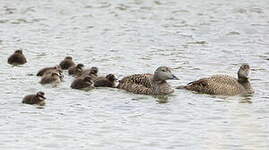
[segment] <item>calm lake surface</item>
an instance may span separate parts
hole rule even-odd
[[[269,144],[269,0],[198,0],[194,1],[182,0],[102,0],[98,1],[88,0],[45,0],[41,1],[31,0],[0,0],[0,97],[0,149],[7,150],[77,150],[81,149],[108,150],[162,150],[167,149],[200,150],[204,149],[215,150],[269,150]],[[215,74],[228,74],[234,77],[241,63],[249,63],[252,69],[250,74],[251,82],[256,93],[252,95],[243,97],[238,96],[232,97],[214,96],[198,94],[183,90],[177,90],[166,98],[158,98],[150,96],[132,94],[118,89],[100,88],[87,91],[71,90],[70,85],[73,79],[65,73],[65,81],[57,87],[43,86],[38,83],[41,78],[34,76],[40,68],[57,65],[66,56],[73,56],[76,63],[84,63],[87,67],[98,66],[101,74],[113,73],[119,78],[136,73],[151,73],[159,66],[163,65],[172,67],[175,75],[179,77],[180,81],[168,81],[173,86],[181,85],[202,77],[206,77]],[[20,103],[25,95],[35,93],[40,90],[46,93],[47,105],[41,108]],[[28,60],[27,64],[17,67],[7,64],[7,59],[17,48],[22,48]]]

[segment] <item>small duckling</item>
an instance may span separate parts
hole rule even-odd
[[[46,105],[45,104],[45,100],[46,98],[44,97],[45,93],[41,91],[37,92],[36,94],[28,95],[23,98],[22,103],[29,104],[33,105],[34,104],[42,106]]]
[[[114,83],[118,80],[117,79],[114,74],[109,74],[105,77],[97,77],[94,82],[94,86],[97,87],[114,87],[112,88],[116,87],[116,83]]]
[[[49,72],[45,74],[44,74],[41,79],[40,83],[43,84],[56,83],[57,84],[61,82],[62,81],[61,76],[59,73],[55,72]]]
[[[84,65],[82,64],[78,64],[75,66],[73,66],[68,69],[68,74],[71,75],[76,76],[80,76],[82,74]]]
[[[82,76],[86,77],[84,76],[89,76],[93,79],[91,80],[95,80],[98,76],[97,74],[98,72],[98,68],[96,67],[92,67],[89,69],[87,69],[83,71],[81,76],[84,77]]]
[[[38,72],[36,75],[39,76],[43,76],[45,73],[55,71],[60,73],[58,74],[62,74],[62,70],[59,65],[57,65],[53,67],[47,67],[40,70]]]
[[[75,66],[75,64],[72,59],[72,57],[69,56],[65,57],[66,58],[62,61],[61,61],[59,65],[60,65],[61,69],[66,70],[71,67],[74,66]]]
[[[84,76],[86,77],[81,77],[77,78],[72,82],[71,87],[71,88],[75,89],[79,89],[92,88],[93,86],[93,82],[91,77],[89,76]]]
[[[21,65],[26,63],[27,62],[26,58],[23,53],[22,50],[16,50],[8,59],[8,63],[12,65]]]

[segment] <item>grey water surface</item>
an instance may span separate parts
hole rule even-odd
[[[5,0],[0,0],[0,123],[0,150],[7,150],[87,150],[135,150],[162,150],[166,149],[203,150],[269,150],[269,15],[269,0],[263,0],[115,0]],[[66,56],[73,56],[76,63],[84,63],[87,67],[98,66],[101,74],[113,73],[119,78],[136,73],[151,73],[159,66],[164,65],[172,68],[175,75],[179,77],[180,81],[168,81],[173,87],[184,84],[202,77],[206,77],[215,74],[227,74],[235,77],[240,64],[249,63],[252,69],[250,76],[253,87],[256,91],[254,95],[229,97],[198,94],[183,90],[177,90],[171,95],[162,98],[128,93],[119,89],[100,88],[87,91],[74,90],[69,87],[73,79],[65,73],[65,81],[57,87],[43,86],[38,83],[41,78],[34,76],[40,68],[57,65]],[[22,104],[21,100],[25,95],[35,93],[40,90],[46,93],[47,105],[40,108],[36,106]],[[7,64],[7,59],[17,48],[22,48],[29,61],[26,65],[15,67]]]

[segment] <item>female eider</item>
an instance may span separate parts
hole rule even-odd
[[[203,78],[196,81],[190,82],[188,85],[184,86],[180,86],[176,88],[179,89],[185,89],[198,92],[199,93],[209,94],[218,95],[223,95],[232,96],[240,94],[249,94],[254,93],[254,92],[249,81],[248,75],[250,70],[250,66],[247,64],[242,64],[237,73],[238,78],[236,78],[226,75],[214,75],[212,76],[207,78]]]
[[[166,81],[167,80],[178,80],[178,78],[174,75],[171,72],[170,68],[164,66],[160,66],[162,67],[158,67],[155,71],[154,74],[136,74],[125,77],[121,80],[119,81],[119,85],[117,86],[119,89],[123,89],[129,92],[131,92],[137,94],[156,95],[163,95],[173,93],[174,91],[171,87]]]

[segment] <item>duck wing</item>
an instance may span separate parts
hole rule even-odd
[[[123,89],[127,91],[132,92],[138,94],[146,94],[148,95],[153,93],[152,89],[152,85],[151,80],[152,74],[136,74],[129,76],[125,77],[121,80],[119,82],[118,88]]]
[[[229,76],[223,75],[216,75],[208,78],[203,78],[196,81],[190,82],[186,87],[185,85],[185,89],[198,92],[201,93],[211,94],[220,95],[235,95],[240,94],[243,90],[242,84],[238,83],[237,79]]]

